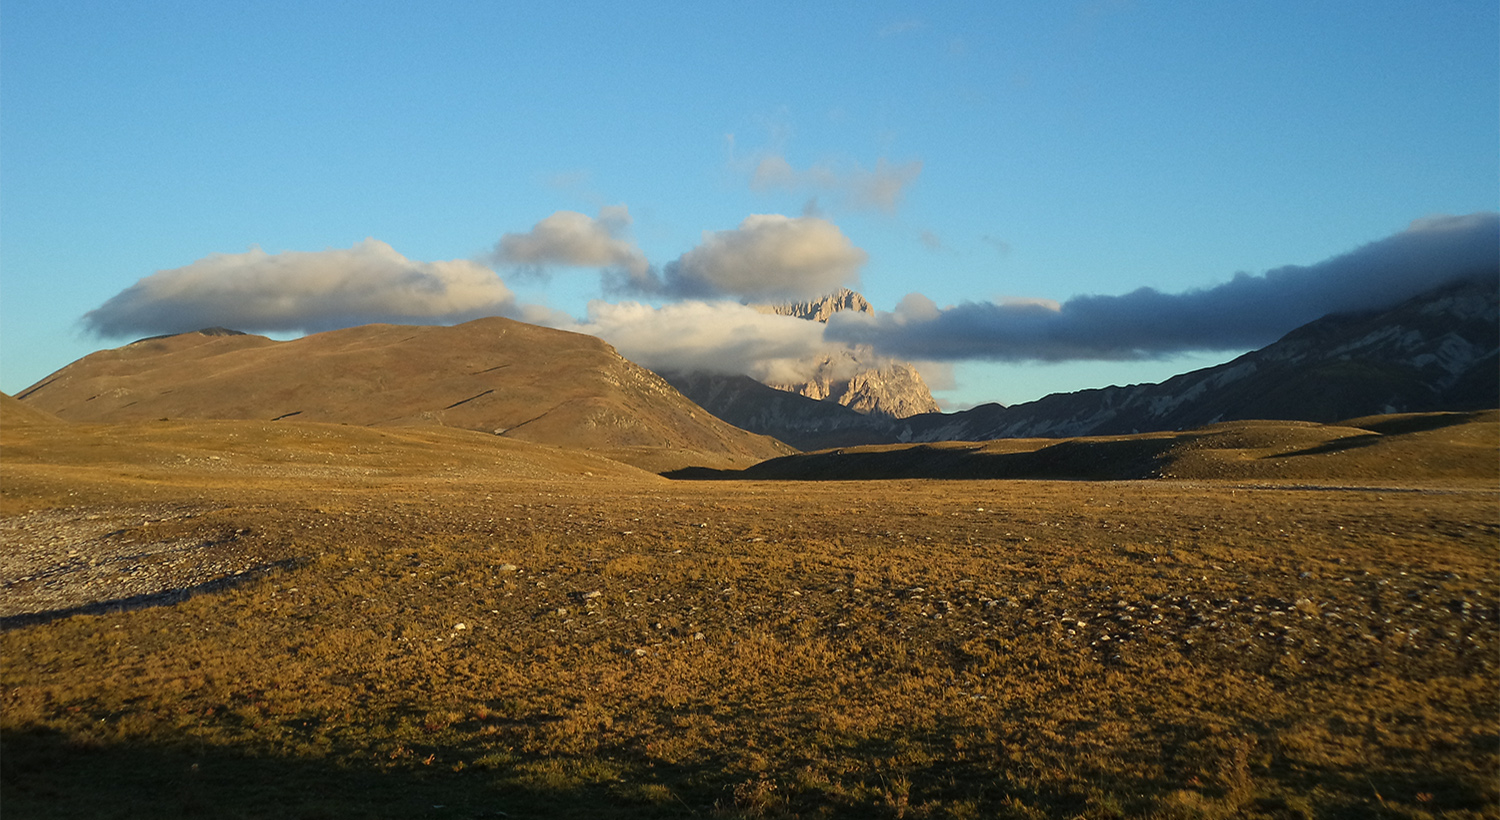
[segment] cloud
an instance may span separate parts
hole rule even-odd
[[[895,311],[871,316],[842,311],[830,320],[827,336],[831,341],[867,344],[886,355],[935,360],[983,359],[1001,361],[1125,360],[1156,357],[1197,350],[1244,350],[1264,346],[1292,330],[1327,314],[1383,308],[1447,282],[1470,277],[1500,284],[1500,214],[1483,213],[1457,217],[1443,216],[1419,220],[1400,233],[1313,265],[1282,267],[1257,276],[1242,273],[1215,287],[1170,295],[1146,287],[1118,296],[1082,295],[1059,304],[1041,300],[966,303],[942,310],[920,293],[907,296]]]
[[[733,302],[689,300],[656,307],[633,302],[614,303],[591,301],[586,322],[554,325],[562,329],[593,335],[610,342],[624,357],[653,370],[702,371],[734,375],[745,374],[763,380],[796,381],[806,377],[811,364],[826,350],[823,324],[792,317],[761,313],[754,308]]]
[[[785,157],[778,154],[766,154],[754,162],[750,183],[753,190],[785,189],[794,192],[829,193],[851,207],[890,214],[897,210],[907,189],[921,174],[923,164],[919,159],[895,165],[884,158],[879,158],[873,171],[856,164],[850,167],[841,167],[825,163],[816,164],[804,170],[797,170]]]
[[[290,331],[311,332],[378,322],[405,323],[452,323],[493,315],[528,317],[540,315],[517,304],[512,293],[492,270],[467,260],[424,262],[410,260],[379,240],[367,239],[348,249],[270,254],[256,247],[242,254],[215,254],[180,268],[160,271],[138,281],[81,318],[85,328],[100,336],[118,337],[176,333],[214,326],[261,332]]]
[[[602,208],[597,219],[572,211],[558,211],[539,222],[527,233],[506,233],[496,245],[489,257],[495,263],[539,271],[553,265],[621,269],[633,280],[648,274],[649,265],[643,253],[626,235],[633,221],[626,206],[607,206]]]
[[[993,248],[1002,256],[1007,256],[1012,252],[1013,248],[1010,243],[987,234],[980,236],[981,240]]]
[[[700,244],[664,267],[661,278],[653,273],[626,283],[615,282],[613,289],[684,298],[738,297],[755,300],[800,299],[826,294],[842,286],[857,284],[859,270],[868,257],[832,223],[814,216],[790,217],[772,214],[748,216],[737,229],[704,233]]]
[[[883,27],[877,32],[877,36],[885,38],[918,31],[926,27],[923,21],[915,19],[910,19],[891,23]]]
[[[728,375],[746,375],[767,384],[798,384],[816,377],[846,379],[856,372],[883,367],[893,362],[868,348],[828,341],[824,323],[764,312],[752,306],[726,301],[687,300],[656,307],[634,302],[590,302],[586,322],[548,323],[555,328],[597,336],[610,343],[627,359],[659,372],[704,372]],[[952,389],[955,385],[952,363],[919,361],[912,363],[932,390]]]

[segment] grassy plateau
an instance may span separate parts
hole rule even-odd
[[[147,421],[121,425],[11,424],[4,426],[0,580],[0,812],[9,817],[853,817],[1472,818],[1500,816],[1499,436],[1493,414],[1449,425],[1385,418],[1314,437],[1297,424],[1234,428],[1212,459],[1202,440],[1143,445],[1164,477],[1133,480],[942,479],[673,481],[590,454],[459,430],[223,421]],[[1054,441],[997,448],[1005,465]],[[825,460],[789,473],[838,477]]]

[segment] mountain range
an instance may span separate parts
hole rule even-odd
[[[71,422],[127,422],[166,418],[338,423],[381,427],[422,425],[456,427],[532,443],[585,450],[659,473],[683,468],[738,469],[794,451],[881,444],[1116,435],[1190,429],[1232,420],[1265,419],[1326,423],[1375,414],[1478,410],[1500,406],[1500,288],[1492,281],[1469,281],[1441,287],[1384,310],[1322,317],[1225,364],[1180,375],[1161,383],[1109,387],[1061,394],[1007,407],[992,403],[952,414],[861,411],[832,397],[819,399],[738,376],[654,373],[629,362],[597,338],[492,317],[452,327],[369,325],[281,341],[219,328],[143,340],[83,357],[17,395],[21,404]],[[799,306],[790,312],[814,322],[839,309],[868,309],[861,296],[848,292]],[[866,365],[904,366],[871,357]]]
[[[954,414],[929,414],[904,420],[890,431],[896,441],[978,441],[1002,438],[1104,435],[1184,430],[1228,420],[1273,419],[1327,423],[1358,416],[1445,410],[1477,410],[1500,406],[1500,289],[1495,283],[1469,280],[1437,288],[1386,309],[1354,314],[1331,314],[1291,331],[1275,343],[1216,366],[1185,373],[1160,383],[1082,390],[1006,407],[992,403]]]
[[[691,399],[738,427],[776,437],[802,449],[909,442],[978,441],[1006,438],[1051,438],[1183,430],[1227,420],[1275,419],[1329,422],[1372,414],[1481,409],[1500,406],[1500,289],[1495,282],[1470,280],[1440,287],[1386,309],[1356,314],[1332,314],[1293,330],[1275,343],[1220,365],[1189,372],[1159,383],[1107,387],[1053,395],[1012,406],[989,404],[954,413],[923,413],[900,418],[850,412],[848,408],[771,389],[750,380],[667,375],[669,381]]]

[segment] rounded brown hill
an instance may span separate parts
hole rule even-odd
[[[7,394],[0,392],[0,428],[40,425],[56,425],[64,423],[59,418],[38,408],[26,404]]]
[[[526,441],[595,450],[628,462],[662,466],[693,464],[743,465],[790,452],[782,443],[729,426],[690,402],[655,374],[624,359],[613,348],[594,337],[539,327],[501,318],[486,318],[455,326],[370,325],[316,334],[292,341],[275,341],[262,336],[191,333],[148,339],[85,356],[17,395],[23,402],[71,422],[112,422],[162,418],[291,420],[381,426],[431,424],[477,430]]]

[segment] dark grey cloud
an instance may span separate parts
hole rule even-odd
[[[408,259],[383,242],[368,238],[349,249],[270,254],[256,247],[242,254],[215,254],[180,268],[160,271],[140,280],[82,317],[84,328],[103,337],[128,337],[183,332],[214,326],[261,332],[291,331],[313,332],[378,322],[431,324],[457,322],[494,315],[533,319],[541,315],[520,305],[494,271],[467,260],[424,262]]]
[[[841,311],[830,321],[826,337],[830,341],[866,344],[887,355],[934,360],[977,359],[1003,361],[1125,360],[1159,357],[1190,351],[1244,350],[1264,346],[1297,327],[1331,313],[1353,312],[1385,307],[1445,283],[1466,278],[1486,278],[1500,287],[1500,213],[1419,219],[1402,232],[1316,264],[1278,268],[1261,275],[1240,274],[1216,287],[1171,294],[1145,287],[1122,295],[1082,295],[1057,305],[1040,300],[1005,302],[968,302],[942,310],[921,294],[910,294],[895,311],[872,316]]]

